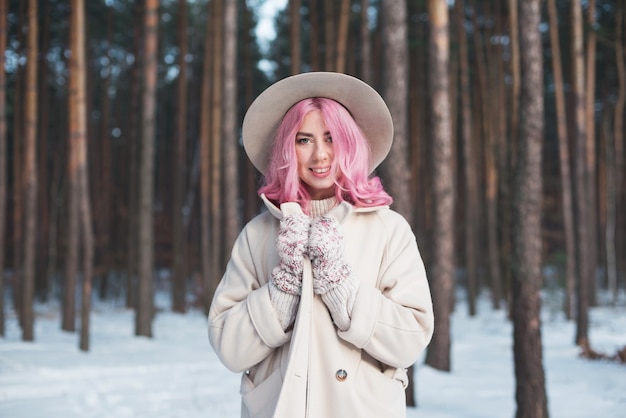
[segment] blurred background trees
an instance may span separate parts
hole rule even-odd
[[[555,0],[538,1],[540,64],[523,66],[522,1],[430,0],[284,0],[273,20],[276,37],[269,42],[258,37],[257,25],[264,0],[101,0],[84,2],[84,24],[70,24],[80,2],[63,0],[0,0],[0,47],[3,51],[0,81],[0,263],[0,331],[8,311],[17,312],[26,339],[32,339],[33,303],[62,300],[62,328],[75,330],[78,289],[86,281],[93,283],[94,297],[119,300],[137,311],[136,334],[151,335],[155,291],[170,295],[172,310],[184,313],[190,306],[206,310],[240,227],[261,210],[256,193],[260,178],[244,154],[239,136],[241,120],[250,102],[271,82],[294,73],[317,70],[341,71],[362,78],[374,86],[388,101],[396,123],[395,148],[378,173],[396,201],[395,208],[410,220],[431,276],[435,303],[453,310],[455,289],[466,293],[471,316],[477,314],[475,300],[481,294],[488,293],[494,308],[512,309],[520,260],[537,261],[528,298],[543,289],[557,289],[566,316],[577,321],[576,343],[589,350],[587,309],[599,303],[616,303],[626,281],[626,239],[624,177],[624,107],[626,102],[625,15],[622,0],[569,1]],[[534,160],[540,139],[539,187],[524,197],[532,202],[520,207],[522,165]],[[529,70],[540,71],[541,86],[532,87],[544,102],[541,113],[525,98]],[[84,127],[85,176],[78,175],[75,142]],[[540,260],[518,242],[521,230],[539,248]],[[74,76],[84,77],[85,97],[76,103]],[[539,224],[526,230],[520,214],[529,209]],[[85,50],[85,66],[72,65],[81,44]],[[445,370],[450,359],[431,355],[432,362]],[[89,228],[93,228],[93,269],[90,265]],[[436,350],[450,350],[444,337]],[[529,123],[544,126],[531,134]]]

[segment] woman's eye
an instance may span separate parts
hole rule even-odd
[[[326,137],[325,141],[329,143],[332,143],[333,141],[333,140],[331,136],[327,136],[329,137]]]
[[[306,137],[301,137],[303,138],[296,138],[296,143],[302,144],[306,144],[311,142],[311,139]]]

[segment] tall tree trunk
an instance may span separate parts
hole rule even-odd
[[[603,135],[601,136],[604,142],[604,155],[606,175],[606,209],[605,240],[607,283],[607,288],[612,297],[612,304],[617,303],[617,263],[615,239],[616,235],[616,197],[617,193],[616,184],[615,140],[608,125],[611,119],[607,116],[610,112],[603,112]],[[616,17],[620,17],[621,13],[617,12]],[[615,118],[615,125],[617,125],[617,118]],[[614,135],[618,135],[616,131]],[[615,109],[612,110],[615,114]],[[605,104],[609,107],[608,103]]]
[[[455,5],[456,25],[459,37],[460,73],[461,107],[461,123],[462,147],[464,166],[464,173],[465,203],[464,218],[465,238],[464,242],[465,256],[465,264],[468,283],[477,283],[478,252],[479,246],[478,235],[478,227],[480,223],[478,217],[478,193],[475,154],[472,135],[472,115],[468,51],[467,38],[465,27],[465,1],[459,0]]]
[[[187,149],[187,129],[188,67],[187,63],[188,45],[187,31],[188,27],[187,0],[179,0],[179,23],[178,27],[179,43],[179,63],[177,112],[175,162],[174,175],[173,208],[172,226],[174,247],[173,252],[172,301],[172,308],[174,312],[184,313],[186,309],[186,302],[187,250],[187,242],[183,218],[183,207],[184,193],[186,189],[187,167],[186,157]]]
[[[412,198],[411,203],[414,209],[413,224],[418,238],[429,235],[432,222],[426,217],[430,214],[431,184],[430,180],[429,157],[430,153],[427,129],[429,117],[426,110],[431,107],[426,103],[428,94],[423,87],[427,85],[426,77],[428,72],[426,68],[427,43],[416,40],[427,39],[425,21],[414,25],[409,25],[410,53],[409,105],[410,157],[411,182],[410,186]],[[425,12],[428,7],[412,2],[409,5],[409,13],[410,19]],[[427,245],[421,252],[426,262],[429,258],[429,249]]]
[[[360,13],[360,34],[361,56],[361,79],[367,83],[372,84],[371,65],[371,47],[369,23],[369,0],[361,0],[360,5],[361,8]]]
[[[340,0],[340,6],[339,19],[337,33],[337,40],[335,66],[335,71],[343,73],[346,72],[346,58],[348,54],[347,48],[349,32],[350,14],[350,0]]]
[[[508,0],[509,20],[509,34],[511,38],[510,44],[511,46],[510,72],[511,76],[511,91],[510,102],[511,107],[510,116],[511,114],[510,128],[511,144],[518,144],[517,138],[519,134],[521,83],[520,45],[519,12],[518,0]],[[515,161],[515,147],[513,147],[509,157],[513,166]]]
[[[79,214],[81,229],[83,256],[83,283],[81,317],[81,329],[79,346],[82,351],[89,351],[90,312],[91,308],[91,287],[94,247],[88,184],[87,153],[86,73],[85,50],[85,13],[83,0],[72,0],[72,6],[70,20],[70,44],[71,54],[69,66],[70,70],[70,88],[71,92],[69,114],[70,135],[75,151],[76,160],[74,161],[78,179]]]
[[[515,202],[514,229],[513,305],[514,353],[516,384],[517,418],[541,418],[548,417],[547,400],[542,355],[541,322],[540,314],[541,306],[540,292],[542,283],[541,268],[541,231],[542,171],[541,167],[544,126],[542,51],[541,37],[539,28],[541,20],[541,0],[528,0],[520,3],[520,34],[522,81],[520,140],[519,157],[515,173]]]
[[[451,371],[450,358],[451,341],[450,334],[450,320],[449,316],[451,311],[454,281],[454,191],[453,168],[453,149],[450,113],[448,67],[450,51],[448,8],[447,0],[429,0],[428,7],[430,22],[429,82],[432,101],[432,117],[430,134],[433,144],[432,148],[434,212],[434,227],[432,239],[433,255],[430,278],[435,310],[435,332],[431,343],[428,348],[426,359],[427,364],[439,370]]]
[[[13,167],[13,199],[12,216],[13,238],[12,242],[13,246],[13,269],[12,280],[14,288],[14,308],[18,316],[20,327],[23,322],[23,311],[21,307],[22,303],[23,274],[22,270],[23,248],[23,178],[22,167],[23,141],[17,140],[13,141],[13,151],[12,155]],[[23,98],[25,97],[22,66],[18,66],[16,70],[15,81],[14,105],[15,113],[13,124],[13,138],[23,138],[24,122],[24,111]],[[24,23],[26,12],[26,1],[19,2],[18,22],[18,27],[23,27],[27,25]],[[16,52],[21,56],[24,43],[24,31],[20,30],[17,37],[19,50]]]
[[[22,304],[23,314],[22,337],[23,341],[34,341],[34,312],[33,301],[35,276],[36,224],[37,172],[36,156],[37,148],[37,128],[38,124],[37,95],[38,42],[37,7],[37,0],[29,0],[28,7],[28,25],[27,46],[28,54],[27,61],[25,95],[24,156],[23,170],[24,176],[24,205],[25,213],[24,236],[24,246]]]
[[[552,53],[552,65],[554,78],[558,140],[559,146],[559,155],[563,225],[566,248],[565,305],[564,305],[566,317],[571,320],[574,315],[575,261],[574,225],[573,216],[573,209],[570,160],[567,130],[563,75],[561,60],[561,51],[558,33],[558,17],[555,0],[548,0],[548,12],[550,23],[550,34]]]
[[[41,302],[47,302],[51,287],[51,276],[47,275],[47,265],[49,261],[49,251],[48,247],[49,241],[50,214],[49,183],[50,168],[49,131],[50,98],[47,79],[49,71],[47,60],[43,58],[47,56],[51,39],[50,30],[50,2],[44,2],[42,11],[43,19],[40,38],[42,42],[39,57],[40,62],[38,74],[38,88],[39,118],[38,139],[39,137],[37,162],[38,168],[38,209],[38,219],[39,225],[37,239],[36,275],[35,294]]]
[[[224,0],[215,0],[213,19],[214,32],[212,40],[214,44],[213,49],[213,70],[211,79],[213,83],[211,101],[212,121],[210,143],[211,148],[210,171],[211,188],[210,193],[211,239],[210,246],[211,250],[210,291],[212,296],[221,276],[223,227],[222,192],[222,122],[223,114],[222,110],[223,90],[223,57],[224,45],[223,36]],[[208,310],[211,299],[205,301]]]
[[[607,150],[607,159],[610,151],[613,160],[611,168],[607,160],[607,178],[609,170],[613,171],[612,180],[612,185],[607,181],[607,188],[612,186],[612,190],[607,190],[607,197],[611,197],[611,201],[607,203],[607,212],[606,241],[608,285],[611,294],[613,303],[617,303],[618,295],[618,271],[616,250],[617,246],[615,228],[619,225],[617,215],[620,211],[620,193],[623,182],[623,158],[624,110],[626,103],[626,67],[624,49],[624,15],[623,5],[616,14],[616,41],[615,50],[618,78],[618,97],[614,112],[614,137],[613,146]],[[607,135],[606,141],[610,140]]]
[[[408,58],[406,4],[404,0],[398,1],[386,1],[382,3],[383,24],[382,28],[384,49],[383,56],[384,67],[383,96],[389,107],[394,122],[394,139],[389,156],[383,164],[382,168],[389,185],[390,193],[394,200],[394,207],[409,221],[413,220],[408,187],[410,171],[408,167],[407,153],[408,149],[408,83],[409,79],[408,66]]]
[[[224,199],[226,206],[224,224],[224,238],[221,245],[226,248],[232,248],[241,229],[238,199],[239,199],[239,152],[237,123],[238,119],[237,94],[237,2],[228,0],[225,4],[224,15],[224,61],[223,71],[224,75],[223,90],[224,99],[223,104],[224,108],[222,133],[224,154],[224,175],[225,185],[224,190],[225,194]]]
[[[6,230],[7,198],[7,129],[6,106],[6,83],[5,60],[5,54],[0,54],[0,237],[5,237]],[[7,35],[8,9],[7,0],[0,0],[0,25],[3,29],[0,32],[0,51],[5,51],[7,43]],[[4,264],[5,260],[5,239],[0,239],[0,295],[4,295],[5,285],[5,280],[4,276],[5,268]],[[5,333],[5,313],[4,297],[0,297],[0,337],[4,337]]]
[[[68,154],[67,193],[67,204],[66,231],[67,243],[65,249],[66,253],[64,261],[65,267],[65,277],[63,293],[62,325],[62,330],[70,332],[75,332],[76,302],[76,287],[78,271],[79,247],[79,208],[78,204],[79,196],[78,161],[76,138],[72,134],[74,127],[73,125],[74,121],[70,121],[68,140]],[[68,99],[69,116],[73,118],[76,113],[74,109],[76,102],[74,96],[77,94],[75,86],[72,84]],[[77,82],[73,78],[71,83]]]
[[[204,54],[202,81],[202,89],[200,103],[200,139],[200,227],[201,231],[200,236],[201,242],[200,249],[201,271],[203,295],[203,306],[207,314],[213,295],[211,269],[212,260],[211,253],[211,227],[210,206],[211,198],[210,194],[211,180],[210,170],[211,166],[211,128],[213,124],[211,108],[212,77],[213,67],[211,59],[213,55],[214,41],[214,24],[215,2],[211,2],[208,7]]]
[[[575,211],[577,231],[576,235],[577,253],[577,315],[576,344],[586,348],[589,344],[588,337],[589,318],[588,317],[590,280],[592,276],[589,255],[590,245],[595,245],[590,242],[588,215],[588,198],[586,177],[586,137],[584,71],[584,60],[582,26],[582,14],[580,2],[571,2],[571,46],[573,81],[573,94],[575,105],[574,119],[575,123],[575,178],[574,182],[576,211]]]
[[[112,65],[108,64],[103,68],[105,74],[102,81],[101,106],[101,114],[100,149],[94,147],[97,153],[91,152],[100,162],[100,170],[91,170],[98,177],[93,180],[98,183],[97,203],[97,212],[93,215],[98,222],[96,243],[99,258],[97,262],[100,267],[100,280],[99,295],[100,299],[106,299],[108,291],[108,273],[112,267],[112,258],[113,254],[111,245],[113,232],[113,217],[112,210],[113,188],[114,181],[112,173],[112,150],[111,119],[111,101],[109,95],[109,90],[111,86],[111,79]],[[106,20],[106,37],[108,45],[112,45],[113,31],[113,14],[114,10],[113,6],[108,6]]]
[[[301,20],[300,16],[301,10],[301,0],[289,0],[288,4],[290,19],[290,46],[291,74],[294,75],[300,73],[301,57]]]
[[[490,125],[491,135],[485,138],[486,142],[484,146],[485,172],[485,202],[487,217],[485,223],[487,243],[487,251],[486,256],[492,307],[499,310],[502,297],[500,259],[498,232],[498,221],[499,217],[498,208],[500,203],[498,199],[498,180],[500,176],[498,161],[501,147],[506,137],[506,103],[504,91],[505,87],[504,76],[504,64],[503,49],[501,45],[489,41],[486,46],[486,60],[488,77],[495,81],[488,87],[491,105],[491,116],[488,121]],[[498,34],[503,33],[502,15],[502,2],[494,2],[490,8],[490,12],[495,22],[493,26],[489,26],[485,38],[491,39]]]
[[[616,174],[616,188],[617,194],[616,198],[617,210],[616,208],[617,216],[616,223],[618,231],[626,231],[626,218],[625,214],[626,198],[626,193],[623,189],[623,186],[626,182],[626,173],[624,161],[624,133],[622,128],[621,135],[615,137]],[[618,253],[622,255],[618,259],[618,269],[620,269],[622,278],[626,278],[626,256],[623,255],[626,253],[626,234],[622,233],[616,244]],[[621,43],[623,47],[626,42],[626,30],[623,29],[626,27],[626,14],[622,8],[622,38]],[[626,90],[626,74],[621,74],[622,80],[621,88]],[[624,116],[623,110],[617,116],[623,120]],[[622,56],[621,61],[624,62],[625,56],[622,48]],[[622,93],[626,95],[626,91]],[[621,261],[621,269],[619,264]],[[625,71],[622,66],[622,71]]]
[[[138,197],[139,181],[139,150],[141,130],[141,87],[143,60],[142,47],[144,34],[143,29],[143,1],[137,1],[133,10],[134,31],[133,42],[133,51],[136,58],[131,71],[129,130],[129,160],[128,209],[127,253],[126,262],[127,273],[126,308],[133,308],[137,307],[138,257],[138,246],[139,201]]]
[[[337,21],[335,11],[336,0],[324,0],[324,15],[325,13],[324,22],[325,34],[324,38],[325,54],[325,71],[335,71],[336,43],[335,44]]]
[[[596,157],[595,100],[596,56],[597,36],[594,28],[596,19],[595,0],[589,0],[587,11],[587,25],[588,31],[586,57],[586,81],[585,85],[586,91],[585,115],[586,121],[586,172],[588,212],[588,223],[590,240],[589,253],[590,280],[589,285],[590,304],[597,305],[596,274],[598,263],[598,219],[597,212],[598,202],[596,186],[597,182],[596,167]]]
[[[519,112],[521,89],[520,48],[519,33],[518,0],[508,0],[509,20],[509,30],[511,55],[509,69],[511,80],[508,108],[510,117],[509,121],[508,142],[505,152],[505,168],[502,173],[501,205],[501,241],[500,256],[502,283],[505,296],[510,303],[511,296],[511,285],[512,279],[511,260],[513,237],[512,225],[513,197],[513,191],[511,185],[513,181],[512,176],[515,169],[515,161],[519,130]],[[509,302],[509,311],[512,306]]]
[[[320,50],[321,40],[319,19],[318,16],[318,0],[309,0],[310,26],[309,42],[310,48],[310,61],[311,71],[318,71],[322,68],[321,63]]]
[[[144,13],[144,26],[145,30],[144,47],[144,65],[143,69],[144,87],[142,99],[142,130],[140,176],[138,238],[139,296],[136,312],[135,334],[139,336],[152,337],[152,319],[154,314],[153,299],[154,226],[153,217],[154,189],[154,165],[156,128],[157,49],[158,35],[158,0],[146,0]]]

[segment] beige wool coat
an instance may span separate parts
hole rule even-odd
[[[302,212],[296,203],[287,203],[278,208],[264,198],[268,210],[249,222],[238,237],[225,273],[216,291],[209,313],[209,340],[223,364],[233,372],[241,372],[242,417],[311,418],[339,418],[352,417],[393,418],[406,416],[404,389],[407,383],[406,369],[413,364],[430,341],[433,333],[433,313],[430,293],[423,263],[411,228],[404,218],[387,207],[355,208],[345,201],[327,213],[342,224],[345,242],[345,259],[360,282],[352,313],[350,328],[344,332],[337,330],[322,299],[312,293],[311,263],[306,259],[303,280],[303,291],[294,328],[286,332],[281,328],[269,298],[268,283],[272,270],[280,262],[275,246],[280,219],[288,214]]]

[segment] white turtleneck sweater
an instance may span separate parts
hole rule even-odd
[[[329,198],[321,200],[310,200],[310,217],[313,218],[319,217],[324,215],[337,205],[337,200],[334,196]]]

